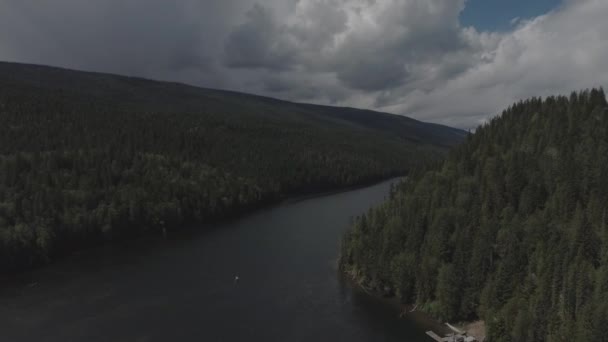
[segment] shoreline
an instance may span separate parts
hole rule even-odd
[[[399,297],[395,295],[387,296],[375,289],[370,289],[361,284],[350,272],[343,270],[338,267],[340,273],[344,277],[356,288],[371,296],[381,299],[389,305],[399,309],[399,318],[413,321],[417,324],[442,336],[442,337],[455,332],[448,326],[450,325],[476,338],[480,342],[485,341],[487,334],[485,323],[481,318],[474,321],[442,322],[430,314],[424,311],[418,309],[419,305],[415,303],[402,303]]]
[[[399,181],[408,176],[405,174],[403,175],[391,176],[387,178],[378,179],[365,182],[358,184],[330,190],[318,192],[314,192],[307,194],[303,194],[290,196],[286,196],[285,198],[275,205],[278,206],[301,202],[306,200],[324,197],[342,193],[345,193],[377,185],[385,182],[394,181]],[[269,206],[273,208],[273,205]]]
[[[203,234],[211,232],[217,229],[221,229],[221,225],[240,220],[260,212],[299,202],[357,190],[369,187],[386,182],[393,181],[397,181],[405,177],[406,172],[401,175],[391,175],[386,178],[379,178],[373,177],[358,184],[342,187],[337,187],[331,190],[308,191],[294,191],[293,194],[264,200],[246,207],[235,209],[234,213],[223,216],[210,219],[206,222],[196,223],[187,223],[168,232],[162,232],[150,231],[143,234],[132,236],[127,236],[113,240],[107,241],[100,241],[84,247],[75,249],[65,252],[58,252],[49,262],[22,269],[6,272],[0,272],[0,281],[5,282],[24,274],[41,269],[60,261],[75,256],[109,246],[133,243],[133,241],[158,240],[165,240],[169,237],[173,237],[182,238],[191,234]]]

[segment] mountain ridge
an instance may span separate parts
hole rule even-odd
[[[110,85],[114,88],[113,95],[119,98],[136,87],[148,86],[150,94],[146,94],[146,99],[139,98],[131,99],[132,103],[141,100],[153,100],[160,104],[159,100],[170,97],[164,92],[179,93],[183,98],[178,101],[193,101],[192,106],[196,106],[197,97],[203,97],[211,100],[222,101],[246,100],[261,104],[269,104],[306,110],[311,109],[322,112],[327,117],[331,117],[360,125],[365,127],[391,131],[396,134],[401,130],[406,129],[408,134],[413,136],[402,136],[411,141],[424,142],[430,141],[437,145],[448,147],[461,141],[468,132],[440,124],[425,122],[401,115],[365,109],[294,102],[270,97],[228,90],[207,88],[179,82],[165,81],[132,76],[124,76],[117,74],[92,71],[82,71],[59,67],[9,62],[0,62],[0,76],[5,80],[13,80],[19,83],[30,83],[35,86],[56,89],[63,89],[80,92],[87,95],[108,96],[99,90]],[[380,127],[374,125],[374,121],[362,119],[369,118],[371,114],[377,119],[383,119]],[[84,84],[92,81],[96,82],[92,90],[90,84]],[[125,86],[123,90],[118,89],[116,84],[110,82]],[[29,73],[29,79],[24,79],[24,73]],[[59,76],[59,79],[52,79],[52,76]],[[12,74],[18,72],[17,78]],[[394,125],[395,119],[399,126]],[[155,91],[162,90],[160,94]]]

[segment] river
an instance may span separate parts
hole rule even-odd
[[[358,290],[338,274],[336,263],[339,239],[347,227],[350,218],[381,202],[388,194],[390,182],[384,182],[367,188],[291,202],[260,211],[246,217],[195,233],[180,233],[167,239],[151,238],[136,240],[90,250],[65,258],[45,268],[14,277],[0,286],[0,342],[41,341],[137,341],[282,341],[393,341],[406,342],[431,341],[424,334],[427,327],[424,323],[398,318],[398,308]],[[235,275],[239,276],[238,284],[234,282]]]

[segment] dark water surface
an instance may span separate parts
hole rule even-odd
[[[388,193],[390,181],[367,188],[294,202],[268,209],[234,222],[223,224],[208,232],[183,234],[167,239],[144,239],[84,252],[60,261],[44,269],[21,275],[0,286],[0,342],[41,341],[354,341],[427,341],[424,324],[398,319],[398,309],[381,300],[355,289],[338,275],[336,264],[339,238],[347,227],[350,217],[363,213],[371,206],[380,203]],[[235,285],[234,278],[237,273],[241,281]]]

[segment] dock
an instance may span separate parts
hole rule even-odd
[[[442,342],[444,341],[443,338],[442,338],[432,331],[427,331],[426,334],[433,339],[438,342]]]
[[[427,331],[426,334],[431,338],[437,342],[479,342],[476,338],[472,336],[468,336],[466,332],[461,332],[460,330],[456,329],[452,326],[447,325],[453,330],[459,332],[450,334],[444,337],[439,336],[439,335],[432,331]]]
[[[441,337],[432,331],[427,331],[426,334],[434,340],[438,342],[479,342],[474,338],[475,337],[458,334],[451,334],[447,336],[443,337]]]

